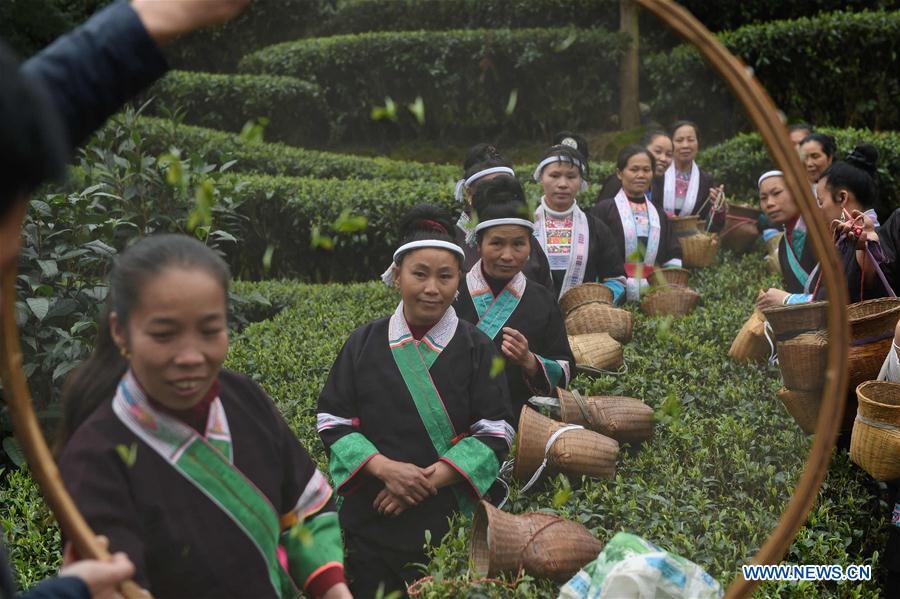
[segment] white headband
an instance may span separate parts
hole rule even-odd
[[[470,188],[473,183],[479,179],[491,174],[500,173],[507,174],[511,176],[515,176],[514,170],[508,167],[499,166],[497,167],[491,167],[477,172],[466,179],[461,179],[457,182],[455,190],[455,197],[458,202],[462,202],[464,199],[462,190]]]
[[[475,229],[476,233],[491,227],[505,225],[517,225],[525,227],[533,231],[535,227],[533,222],[525,219],[517,218],[499,218],[495,219],[487,220],[479,222]]]
[[[381,276],[381,280],[388,286],[392,286],[394,282],[393,270],[396,265],[397,257],[403,253],[410,250],[422,248],[435,248],[446,249],[454,252],[460,256],[464,262],[465,254],[462,248],[456,243],[435,239],[423,239],[404,244],[394,252],[392,264],[387,268]]]
[[[758,188],[760,187],[762,182],[767,179],[773,177],[783,177],[783,172],[779,170],[772,170],[768,171],[761,175],[758,181]]]
[[[541,173],[544,167],[550,164],[558,162],[565,162],[574,164],[578,169],[583,178],[583,164],[578,160],[564,155],[556,154],[546,158],[539,163],[533,174],[533,178],[536,182],[540,182]]]

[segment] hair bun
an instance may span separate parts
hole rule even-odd
[[[401,222],[400,227],[401,238],[406,238],[417,233],[426,233],[434,235],[452,236],[453,224],[449,213],[441,206],[429,204],[422,204],[412,207]]]
[[[860,144],[855,147],[853,151],[848,154],[845,158],[846,162],[869,173],[874,176],[877,171],[877,166],[879,155],[877,148],[870,144]]]
[[[476,188],[472,202],[475,212],[481,219],[487,211],[488,207],[494,204],[506,204],[510,203],[522,205],[526,204],[524,191],[519,181],[514,176],[502,175],[486,181]]]

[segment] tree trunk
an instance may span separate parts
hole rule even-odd
[[[640,123],[639,102],[639,37],[638,8],[636,4],[630,0],[620,0],[620,31],[628,34],[631,40],[630,45],[625,54],[621,63],[619,76],[620,104],[619,114],[620,120],[620,126],[623,130],[637,127]]]

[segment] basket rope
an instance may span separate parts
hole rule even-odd
[[[884,430],[895,431],[900,431],[900,426],[895,425],[887,423],[880,421],[873,420],[869,418],[863,416],[857,413],[856,420],[871,427]]]
[[[520,489],[520,493],[525,493],[537,482],[547,465],[550,450],[563,433],[573,430],[584,429],[584,427],[579,425],[566,425],[555,431],[549,438],[545,446],[544,457],[542,462],[529,481]]]

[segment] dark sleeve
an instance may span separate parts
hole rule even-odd
[[[575,362],[568,340],[563,315],[559,306],[552,297],[542,297],[542,303],[546,305],[549,315],[542,337],[532,350],[536,354],[540,367],[539,372],[541,387],[532,390],[553,394],[556,387],[567,387],[570,382],[574,372]]]
[[[682,260],[682,249],[677,237],[674,235],[668,215],[662,209],[658,210],[660,218],[661,229],[660,252],[663,255],[657,257],[657,263],[662,264],[674,259]]]
[[[505,459],[510,449],[514,433],[511,423],[513,419],[510,397],[505,375],[492,376],[491,371],[494,358],[497,354],[493,341],[480,331],[473,327],[468,331],[473,341],[471,355],[473,374],[469,388],[469,404],[470,422],[469,435],[457,441],[439,459],[459,473],[464,482],[463,486],[474,496],[479,498],[485,494],[498,475],[500,466]]]
[[[39,83],[50,100],[56,107],[67,129],[69,144],[74,147],[81,143],[111,115],[120,109],[123,104],[162,75],[168,67],[164,57],[135,12],[127,2],[120,1],[102,10],[82,25],[59,39],[23,64],[22,71],[25,76]]]
[[[614,172],[604,182],[597,196],[596,203],[598,203],[606,199],[614,198],[618,193],[621,188],[621,182]]]
[[[317,411],[317,430],[322,441],[329,459],[329,471],[339,494],[347,494],[356,487],[364,467],[379,451],[359,430],[359,424],[357,404],[357,391],[355,385],[355,366],[358,350],[363,342],[363,330],[357,330],[352,334],[340,351],[334,363],[318,400]]]
[[[704,224],[708,221],[712,207],[712,203],[707,201],[711,189],[717,186],[715,180],[711,174],[701,169],[697,200],[698,204],[705,204],[703,208],[698,215]],[[726,222],[726,209],[712,214],[712,223],[710,227],[710,232],[717,232],[722,230]]]
[[[593,236],[590,242],[598,247],[596,270],[600,283],[608,279],[622,278],[624,280],[625,275],[623,250],[619,241],[612,233],[609,227],[605,224],[604,220],[597,217],[590,213],[588,217],[592,222]],[[608,204],[604,209],[608,213]]]
[[[133,580],[142,587],[149,588],[149,582],[146,576],[144,532],[137,515],[139,511],[135,505],[130,492],[132,486],[124,469],[128,467],[122,459],[111,447],[106,448],[98,444],[96,431],[82,429],[69,442],[60,459],[59,468],[66,487],[82,515],[96,533],[108,536],[110,553],[124,551],[137,569]],[[139,467],[139,462],[144,451],[150,451],[141,441],[135,441],[141,448],[137,453],[137,461],[133,467]]]
[[[81,578],[73,576],[62,576],[45,580],[27,592],[18,596],[19,599],[90,599],[91,595],[88,586]]]

